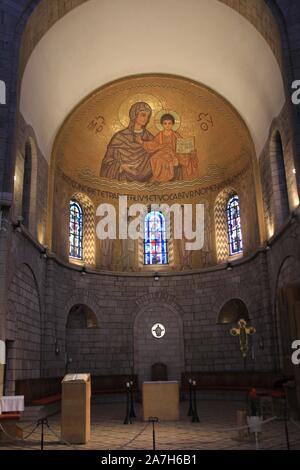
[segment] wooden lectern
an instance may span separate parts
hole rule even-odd
[[[91,389],[91,379],[90,374],[86,373],[82,374],[67,374],[62,381],[62,397],[61,420],[61,436],[63,440],[73,444],[86,444],[90,438],[90,411]]]

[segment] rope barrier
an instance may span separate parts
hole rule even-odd
[[[30,446],[28,446],[24,440],[16,438],[15,436],[11,436],[3,427],[0,423],[0,429],[6,437],[7,437],[12,441],[11,444],[12,445],[20,445],[20,446],[32,449],[36,449],[34,447]]]
[[[136,440],[139,436],[143,434],[143,433],[147,428],[150,424],[150,422],[148,422],[144,427],[144,428],[137,433],[133,438],[124,444],[120,447],[119,447],[115,450],[119,450],[123,449],[129,445]]]
[[[37,428],[41,425],[41,420],[38,420],[33,429],[22,438],[21,439],[10,435],[0,423],[0,429],[6,437],[10,439],[12,445],[21,445],[23,448],[26,444],[26,441],[34,434],[38,434]],[[49,426],[48,420],[44,420],[44,424],[49,432],[58,439],[59,443],[63,444],[75,450],[82,450],[82,447],[78,447],[63,439]],[[222,429],[212,429],[211,432],[214,433],[231,433],[243,430],[247,430],[251,427],[247,424],[247,425],[228,428]],[[131,439],[120,446],[115,449],[117,450],[121,450],[125,448],[134,442],[144,433],[151,423],[147,422],[145,426]],[[203,445],[212,444],[220,442],[225,442],[232,439],[232,436],[227,436],[220,439],[208,440],[202,439],[200,443],[199,440],[193,442],[193,443]],[[263,426],[272,422],[278,420],[278,417],[272,417],[259,423],[260,426]],[[291,418],[287,421],[290,422],[300,430],[300,424]],[[29,443],[39,445],[40,441],[32,441]],[[27,445],[27,448],[31,448],[33,449],[36,447],[31,447]],[[259,449],[257,441],[256,443],[256,448]],[[172,443],[164,443],[168,445],[172,445]],[[96,444],[98,443],[94,441]]]
[[[25,436],[23,436],[23,440],[27,440],[35,431],[38,427],[39,426],[38,422],[34,427],[31,432],[30,432]]]
[[[48,421],[47,420],[46,425],[49,430],[55,437],[59,439],[59,442],[68,446],[74,449],[75,450],[82,450],[81,448],[76,446],[61,438],[55,431],[50,428]]]

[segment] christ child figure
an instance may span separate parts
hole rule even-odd
[[[161,116],[160,123],[163,129],[163,130],[158,133],[152,141],[141,142],[145,150],[151,155],[150,160],[153,178],[153,181],[158,182],[166,182],[187,179],[193,179],[199,167],[195,168],[197,164],[197,156],[192,154],[182,155],[176,153],[177,139],[181,139],[181,135],[173,129],[175,125],[175,119],[173,115],[169,113],[167,113]]]

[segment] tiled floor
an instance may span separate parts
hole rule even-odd
[[[201,423],[191,423],[191,419],[186,416],[188,405],[186,401],[181,404],[181,420],[177,422],[159,422],[156,426],[156,449],[160,450],[243,449],[256,449],[255,441],[250,435],[240,441],[237,430],[230,430],[236,426],[236,411],[242,407],[242,402],[216,401],[198,401],[198,411]],[[72,447],[59,442],[60,428],[60,415],[49,418],[49,429],[45,427],[45,450],[74,448],[78,449],[113,450],[120,449],[124,450],[137,449],[147,450],[152,449],[152,425],[141,421],[141,406],[136,404],[136,412],[138,416],[131,425],[123,425],[125,409],[124,404],[93,404],[92,409],[91,441],[86,445],[74,446]],[[284,422],[280,420],[269,423],[265,425],[259,440],[259,448],[264,449],[286,449],[286,439]],[[25,441],[6,443],[0,443],[0,449],[40,449],[40,427]],[[300,428],[290,422],[288,426],[291,449],[300,449]],[[34,427],[33,423],[25,422],[21,424],[24,429],[24,435],[28,434]]]

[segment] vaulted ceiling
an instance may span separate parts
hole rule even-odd
[[[93,91],[107,83],[126,76],[154,73],[174,74],[203,83],[227,99],[241,115],[249,129],[258,155],[261,151],[267,138],[271,122],[279,113],[285,102],[284,87],[280,67],[269,44],[251,23],[230,7],[216,0],[172,0],[144,2],[137,0],[89,0],[72,10],[53,25],[39,41],[28,60],[22,80],[20,110],[28,124],[34,128],[40,148],[46,158],[50,160],[53,144],[57,133],[65,119],[78,103]]]

